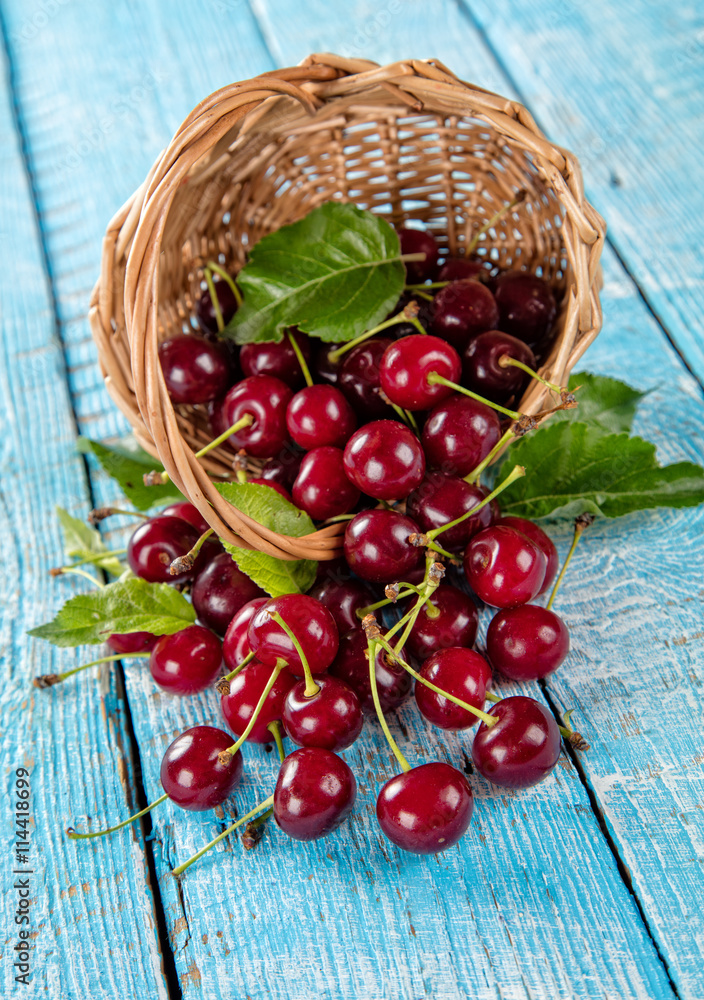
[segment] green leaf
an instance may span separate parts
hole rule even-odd
[[[29,635],[44,639],[57,646],[66,647],[103,643],[110,634],[124,634],[136,631],[145,631],[157,635],[174,634],[196,621],[196,612],[186,598],[170,585],[151,583],[136,577],[116,581],[100,589],[76,596],[68,600],[52,621],[29,631]]]
[[[310,517],[269,487],[263,485],[247,483],[220,483],[215,485],[223,497],[241,512],[251,517],[265,527],[293,537],[300,537],[314,532],[315,527]],[[318,563],[314,560],[287,561],[259,552],[224,543],[226,549],[232,556],[242,571],[272,597],[294,592],[305,592],[313,585]]]
[[[301,220],[266,236],[253,247],[249,261],[237,278],[245,302],[222,333],[232,337],[240,344],[256,341],[281,341],[286,327],[295,325],[301,330],[328,342],[346,341],[381,322],[396,304],[404,288],[405,268],[400,259],[400,244],[396,232],[385,220],[353,205],[329,202],[313,210]]]
[[[65,555],[70,559],[83,560],[90,560],[92,564],[118,577],[124,570],[124,566],[114,554],[105,545],[99,532],[91,528],[81,520],[73,517],[64,509],[57,506],[56,513],[62,528]]]
[[[496,479],[502,480],[516,464],[526,466],[526,476],[516,481],[502,494],[500,502],[503,514],[534,518],[556,515],[574,517],[586,511],[611,518],[647,508],[696,506],[704,501],[704,468],[689,462],[682,462],[663,467],[657,464],[655,445],[638,437],[629,437],[625,433],[611,434],[595,426],[577,422],[558,421],[522,438],[512,445]]]
[[[84,438],[78,438],[78,450],[84,454],[93,454],[107,473],[118,482],[123,492],[137,510],[144,511],[173,502],[181,501],[185,498],[172,483],[148,487],[143,485],[143,477],[146,472],[163,469],[160,463],[140,447],[131,435],[122,439],[118,443],[109,445]]]
[[[579,404],[575,409],[560,411],[550,418],[551,424],[560,419],[592,424],[612,433],[630,431],[633,419],[639,402],[646,394],[618,380],[585,372],[580,372],[571,376],[568,384],[571,391],[581,386],[576,395]]]

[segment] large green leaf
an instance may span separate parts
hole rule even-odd
[[[572,390],[581,387],[576,394],[578,405],[575,409],[559,411],[550,418],[551,424],[560,419],[588,423],[614,433],[618,433],[630,430],[638,404],[645,394],[618,380],[585,372],[571,375],[568,386]]]
[[[255,341],[280,341],[287,326],[294,326],[327,342],[347,341],[382,321],[398,301],[404,286],[405,268],[400,259],[400,246],[397,234],[385,220],[353,205],[329,202],[313,210],[301,220],[266,236],[254,246],[248,263],[237,276],[245,301],[224,331],[224,336],[231,336],[240,344]]]
[[[78,438],[78,448],[83,454],[94,454],[105,471],[118,482],[124,494],[139,511],[148,511],[153,507],[184,500],[183,496],[173,483],[146,487],[143,482],[144,474],[153,470],[161,470],[161,464],[141,448],[133,437],[129,436],[114,444],[99,443],[86,438]]]

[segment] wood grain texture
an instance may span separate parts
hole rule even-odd
[[[463,847],[431,861],[403,856],[381,844],[370,821],[375,787],[391,770],[377,730],[346,754],[360,778],[360,802],[353,823],[320,845],[290,844],[274,828],[251,856],[232,844],[188,873],[179,892],[168,872],[220,828],[216,816],[186,816],[167,805],[155,817],[154,849],[183,996],[360,997],[671,997],[673,991],[596,822],[583,787],[567,760],[547,783],[521,796],[500,796],[476,780],[477,811]],[[49,26],[23,42],[22,29],[41,6],[5,1],[23,116],[69,360],[71,390],[82,431],[98,438],[115,432],[121,424],[100,384],[84,314],[106,219],[142,178],[157,151],[191,106],[214,87],[325,48],[387,61],[407,54],[437,55],[465,77],[507,93],[499,68],[455,4],[352,4],[343,24],[336,9],[321,2],[253,4],[228,2],[100,7],[79,2],[59,6]],[[701,846],[679,816],[696,817],[697,787],[680,776],[697,753],[695,736],[681,722],[682,699],[696,716],[696,689],[675,640],[691,633],[701,599],[679,604],[692,579],[666,550],[670,531],[695,547],[702,531],[698,515],[686,513],[636,517],[594,532],[562,598],[573,629],[575,654],[552,690],[562,705],[579,706],[580,724],[593,738],[594,749],[583,763],[633,878],[636,892],[672,963],[675,939],[684,941],[682,966],[694,954],[702,896],[690,859]],[[669,374],[678,390],[651,395],[648,431],[666,455],[703,456],[697,391],[617,264],[607,256],[606,331],[586,360],[591,368],[617,375],[630,357],[633,383],[651,387]],[[217,719],[217,705],[210,696],[185,703],[155,693],[138,668],[127,666],[128,687],[148,796],[159,795],[158,764],[167,741],[188,724]],[[647,709],[643,676],[653,656],[647,628],[662,591],[646,577],[663,559],[669,570],[674,604],[663,615],[663,634],[670,644],[661,677],[662,714]],[[234,800],[241,812],[271,787],[276,765],[254,748],[247,748],[248,776]],[[426,730],[406,707],[402,745],[411,755],[430,745]],[[91,814],[122,818],[130,807],[119,800],[94,803]],[[700,996],[697,962],[688,980],[677,966],[682,996]],[[87,678],[62,694],[69,706],[85,700],[92,681]],[[440,754],[462,762],[460,739],[439,741]],[[103,871],[118,846],[87,848]],[[630,714],[648,719],[645,735],[629,735]],[[111,485],[94,478],[97,500],[115,499]],[[648,780],[648,760],[663,768],[660,777]],[[61,58],[56,57],[56,37],[65,39]],[[601,659],[602,644],[611,643],[609,660]],[[647,810],[665,824],[647,825]],[[676,722],[680,739],[665,736]],[[666,682],[680,697],[663,696]],[[602,681],[594,665],[607,662]],[[132,888],[122,898],[131,907]]]
[[[30,686],[33,675],[66,669],[77,660],[73,651],[58,651],[27,637],[24,630],[53,616],[57,602],[86,587],[68,578],[53,580],[47,570],[63,561],[54,505],[61,504],[77,515],[85,515],[89,506],[85,471],[75,449],[75,433],[61,345],[58,339],[32,201],[7,92],[0,94],[0,216],[2,220],[0,286],[1,317],[0,400],[0,533],[3,540],[3,572],[0,578],[0,653],[3,675],[0,703],[3,788],[3,864],[0,941],[2,996],[83,998],[88,995],[134,996],[148,981],[150,997],[165,997],[143,853],[139,833],[81,852],[63,836],[66,823],[123,809],[132,804],[133,775],[122,700],[112,682],[41,692]],[[32,982],[28,988],[15,982],[16,908],[20,898],[13,887],[15,768],[30,769],[32,827],[30,861],[30,916]],[[3,79],[8,70],[1,53]]]

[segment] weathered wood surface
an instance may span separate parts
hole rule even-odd
[[[167,983],[171,996],[331,997],[672,997],[662,955],[680,997],[702,996],[701,757],[701,634],[701,512],[639,515],[591,530],[568,580],[560,604],[572,628],[574,655],[549,688],[560,707],[574,707],[594,749],[581,760],[588,786],[632,880],[633,896],[625,885],[580,777],[568,760],[547,783],[519,796],[497,796],[478,780],[475,821],[461,848],[429,861],[384,848],[371,825],[374,789],[391,767],[376,730],[346,755],[360,777],[360,803],[351,826],[318,845],[291,844],[273,829],[250,856],[236,842],[188,873],[179,892],[168,872],[220,828],[216,816],[187,816],[166,805],[154,817],[153,853],[177,977]],[[159,149],[195,102],[215,87],[326,48],[385,61],[405,55],[436,55],[465,77],[507,93],[511,88],[473,21],[453,3],[352,4],[343,23],[335,6],[309,0],[295,9],[284,2],[118,5],[2,1],[14,95],[50,270],[68,373],[55,340],[51,379],[24,366],[9,378],[43,401],[61,409],[50,434],[36,427],[33,439],[6,404],[13,447],[22,460],[2,482],[2,492],[42,506],[13,517],[18,569],[31,623],[48,617],[58,593],[27,558],[18,527],[31,519],[45,527],[55,501],[77,512],[87,507],[81,464],[71,457],[72,427],[65,381],[81,432],[100,439],[123,427],[101,386],[85,315],[106,219],[140,181]],[[58,997],[157,995],[162,980],[154,965],[155,935],[139,834],[121,833],[103,844],[70,845],[60,836],[64,820],[128,816],[134,775],[118,780],[119,739],[98,772],[88,755],[123,723],[116,695],[84,674],[74,685],[33,698],[16,682],[11,697],[34,706],[31,743],[40,748],[48,733],[75,735],[40,755],[34,773],[47,792],[36,808],[48,869],[36,902],[48,925],[39,927],[34,994]],[[657,442],[663,459],[704,458],[701,395],[618,261],[606,253],[605,331],[586,359],[586,366],[655,390],[644,404],[638,427]],[[147,798],[157,797],[160,750],[184,726],[219,717],[211,697],[184,702],[156,694],[138,666],[126,665],[127,689]],[[12,122],[8,118],[10,195],[12,234],[37,260],[15,272],[2,296],[4,341],[8,313],[52,336],[51,300],[35,292],[43,264]],[[274,779],[274,761],[252,748],[237,809],[249,808]],[[14,610],[7,617],[8,642],[25,684],[42,652],[25,639]],[[422,756],[430,743],[409,707],[402,712],[404,750]],[[3,731],[11,751],[26,737],[4,702]],[[114,499],[114,487],[91,469],[95,500]],[[460,740],[439,742],[440,753],[458,759]],[[564,125],[543,115],[543,124],[555,139]],[[52,550],[45,565],[59,561],[56,531],[51,525]],[[550,104],[536,83],[535,106]],[[94,883],[98,906],[80,886]],[[6,578],[9,606],[18,598]],[[28,461],[41,455],[38,476]],[[9,260],[22,260],[13,243]],[[567,534],[556,533],[564,553]]]

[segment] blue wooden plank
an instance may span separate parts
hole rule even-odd
[[[2,891],[3,930],[0,939],[2,996],[79,998],[91,994],[165,996],[152,904],[143,851],[138,834],[107,845],[101,853],[79,853],[62,832],[70,820],[123,807],[134,783],[123,701],[114,683],[92,684],[77,701],[75,691],[37,692],[31,685],[33,675],[67,669],[76,654],[56,650],[27,637],[24,630],[52,617],[57,603],[86,585],[49,577],[49,568],[63,561],[54,507],[57,503],[83,516],[89,507],[86,475],[75,450],[75,428],[33,205],[7,90],[0,93],[0,216],[0,253],[4,265],[0,273],[0,530],[3,540],[3,572],[0,578],[0,658],[3,675],[0,703],[4,809],[4,849]],[[31,771],[31,847],[28,864],[15,865],[15,777],[18,766]],[[30,924],[24,928],[14,922],[20,900],[14,868],[30,869]],[[30,985],[25,987],[13,979],[22,972],[13,966],[21,928],[30,931]],[[115,945],[117,940],[131,943],[130,962]],[[4,51],[0,53],[0,78],[7,79]]]

